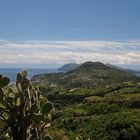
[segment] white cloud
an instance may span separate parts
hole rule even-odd
[[[120,64],[131,64],[140,65],[140,40],[120,41],[33,41],[15,42],[4,40],[0,40],[0,64],[15,65],[15,67],[19,65],[24,64],[28,65],[28,64],[32,65],[41,64],[39,65],[48,64],[62,64],[66,63],[73,62],[81,63],[87,61],[100,61],[105,63]]]

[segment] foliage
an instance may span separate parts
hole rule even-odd
[[[85,62],[85,63],[81,65],[77,68],[71,71],[70,71],[63,73],[57,73],[45,74],[37,75],[32,78],[32,81],[43,84],[47,84],[55,86],[57,85],[58,86],[69,88],[88,88],[102,86],[112,84],[119,84],[125,82],[138,81],[140,80],[138,77],[127,71],[120,70],[118,69],[112,68],[108,66],[98,62]]]
[[[58,87],[58,91],[56,95],[55,91],[51,88],[48,95],[48,88],[45,93],[45,87],[42,87],[41,90],[46,96],[50,100],[55,104],[56,110],[52,116],[52,121],[53,121],[51,129],[60,132],[62,131],[69,140],[78,140],[76,139],[88,140],[89,138],[92,140],[138,140],[140,137],[140,87],[138,83],[134,82],[127,82],[129,83],[112,84],[105,86],[100,86],[93,88],[68,88],[63,90]],[[58,139],[54,137],[54,139]]]
[[[43,92],[45,97],[52,101],[56,108],[54,115],[52,117],[53,123],[52,128],[65,133],[69,140],[107,140],[136,140],[140,139],[140,83],[139,85],[140,78],[136,76],[129,71],[108,66],[98,62],[86,62],[75,69],[64,73],[59,73],[43,74],[35,76],[32,79],[33,82],[41,87],[41,91]]]
[[[0,75],[0,119],[3,124],[3,127],[2,132],[7,134],[6,135],[13,138],[13,140],[51,140],[51,137],[47,135],[46,134],[45,132],[47,127],[51,126],[50,125],[51,118],[50,113],[53,108],[53,105],[47,99],[42,96],[40,91],[38,87],[33,86],[29,79],[27,77],[27,71],[23,71],[17,74],[16,87],[12,88],[8,85],[10,81],[7,77],[2,77],[4,76]]]

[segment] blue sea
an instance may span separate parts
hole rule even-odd
[[[15,81],[16,79],[16,77],[17,73],[21,71],[23,69],[17,68],[0,68],[0,74],[1,74],[10,78],[10,81]],[[30,78],[35,75],[46,73],[58,72],[57,71],[56,69],[38,69],[34,68],[32,69],[26,69],[28,73],[28,78]]]

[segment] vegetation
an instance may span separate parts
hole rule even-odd
[[[28,133],[29,131],[33,139],[43,140],[46,135],[51,135],[52,140],[140,140],[140,79],[130,72],[125,71],[107,66],[101,63],[86,62],[74,70],[64,73],[57,73],[37,75],[32,78],[33,84],[26,78],[27,75],[25,71],[24,71],[17,76],[16,88],[12,89],[8,86],[9,80],[5,77],[0,77],[0,100],[1,106],[0,108],[1,128],[7,128],[3,130],[4,135],[13,136],[12,127],[16,127],[16,134],[20,133],[26,130],[24,134],[28,137]],[[51,112],[51,116],[52,124],[50,128],[39,131],[42,128],[48,127],[50,123],[50,112],[53,108],[52,104],[48,102],[48,100],[52,102],[55,108],[55,112]],[[29,127],[24,127],[26,123]],[[50,138],[47,136],[46,140]],[[37,85],[40,89],[36,88]]]
[[[50,136],[46,135],[46,131],[45,133],[46,128],[50,126],[50,118],[51,120],[50,112],[53,108],[53,105],[47,99],[42,96],[38,88],[33,86],[29,80],[27,78],[27,71],[23,71],[17,75],[16,88],[12,88],[8,86],[8,85],[10,81],[7,77],[2,77],[4,76],[0,75],[0,120],[2,124],[1,132],[6,135],[10,140],[11,136],[14,140],[51,140]],[[3,135],[0,139],[4,139]]]
[[[73,89],[75,90],[69,89],[64,89],[65,93],[61,88],[61,91],[56,93],[55,89],[50,89],[50,91],[46,90],[46,94],[47,98],[53,102],[55,106],[56,110],[52,117],[52,121],[53,120],[51,129],[56,131],[53,133],[55,136],[55,132],[59,132],[63,133],[68,140],[76,140],[76,137],[80,139],[87,140],[87,139],[94,140],[138,140],[140,137],[140,87],[138,83],[133,82],[125,83],[118,85],[118,84],[105,87],[99,86],[99,87],[87,89],[83,88]],[[41,87],[41,91],[45,92],[45,88]]]
[[[69,88],[88,88],[93,87],[104,86],[110,84],[119,84],[125,82],[135,81],[139,81],[139,78],[131,73],[132,72],[129,72],[117,69],[110,67],[99,62],[86,62],[75,69],[71,71],[69,71],[65,73],[59,73],[45,74],[34,76],[32,79],[33,82],[40,83],[44,85],[49,84],[53,86],[59,86]]]
[[[39,86],[43,95],[47,97],[51,101],[52,101],[56,109],[55,112],[52,116],[52,121],[51,134],[53,134],[53,139],[56,140],[68,139],[69,140],[136,140],[140,139],[140,91],[139,78],[134,75],[129,71],[111,67],[98,62],[95,63],[91,62],[86,62],[78,67],[77,69],[64,73],[46,74],[40,75],[33,77],[32,81]]]

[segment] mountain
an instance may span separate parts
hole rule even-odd
[[[104,85],[121,83],[126,82],[139,81],[140,79],[136,76],[130,72],[125,71],[110,67],[100,62],[92,62],[88,61],[90,62],[84,62],[86,63],[82,64],[75,69],[67,72],[66,73],[60,72],[62,73],[53,73],[49,74],[37,75],[32,78],[32,81],[36,82],[35,81],[43,83],[52,84],[65,87],[70,87],[74,88],[83,87],[94,87],[100,85]]]
[[[59,68],[58,67],[58,71],[67,72],[71,70],[73,70],[77,68],[80,64],[72,63],[68,63],[70,64],[66,64]]]

